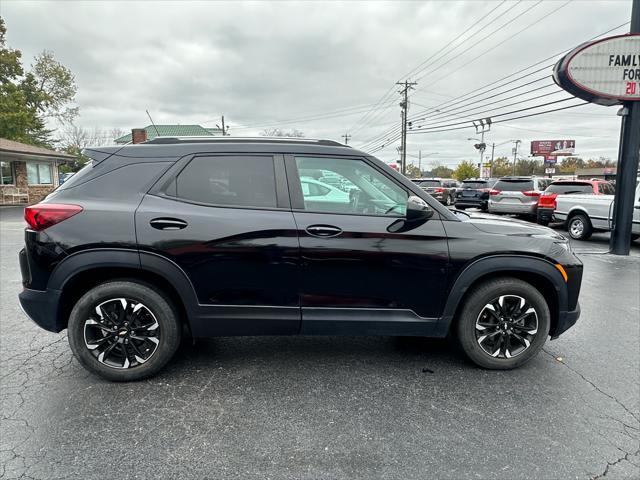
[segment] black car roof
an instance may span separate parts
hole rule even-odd
[[[158,137],[150,141],[142,143],[119,146],[93,147],[85,149],[85,154],[96,160],[100,160],[110,155],[116,155],[122,157],[147,158],[174,158],[195,153],[285,153],[308,154],[326,154],[355,156],[368,156],[367,154],[334,141],[328,140],[297,139],[285,138],[269,138],[211,137]]]

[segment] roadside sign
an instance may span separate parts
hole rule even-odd
[[[545,170],[545,174],[554,174],[556,173],[556,169],[554,168],[546,168]]]
[[[531,142],[531,156],[542,156],[549,157],[556,156],[573,155],[575,152],[575,140],[563,140],[539,140]]]
[[[582,44],[561,58],[554,67],[553,76],[555,82],[565,90],[577,97],[593,103],[610,106],[627,101],[640,101],[640,33],[614,36]]]
[[[558,159],[557,158],[556,156],[545,156],[544,161],[545,164],[556,164]]]

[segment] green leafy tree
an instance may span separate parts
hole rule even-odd
[[[52,53],[45,51],[36,57],[32,70],[26,73],[21,63],[21,51],[6,47],[6,29],[4,18],[0,18],[0,137],[38,145],[51,146],[53,142],[51,135],[52,131],[46,127],[47,121],[52,120],[63,122],[71,121],[78,113],[77,107],[72,106],[76,92],[74,76],[66,67],[56,61]]]
[[[409,178],[420,178],[422,175],[422,173],[418,167],[414,165],[410,164],[409,163],[406,167],[406,176]]]
[[[475,163],[471,161],[462,161],[453,172],[453,177],[460,181],[470,178],[477,178],[479,175],[479,171]]]
[[[436,165],[431,171],[431,176],[441,178],[451,178],[453,174],[453,170],[445,166],[440,165]]]

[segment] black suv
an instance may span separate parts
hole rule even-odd
[[[455,199],[455,207],[463,210],[470,207],[475,208],[479,208],[484,211],[488,210],[489,193],[491,189],[497,181],[497,179],[468,179],[463,181],[460,189],[456,192]]]
[[[81,364],[94,373],[113,380],[134,380],[154,374],[171,359],[184,332],[194,337],[245,335],[385,335],[445,337],[450,331],[456,335],[469,358],[485,368],[508,369],[525,363],[540,350],[548,336],[557,337],[578,320],[582,266],[564,237],[547,228],[517,221],[450,211],[409,180],[367,154],[331,141],[221,138],[158,138],[142,144],[88,149],[90,163],[39,204],[25,208],[26,246],[19,255],[24,288],[19,299],[26,313],[43,328],[56,333],[66,328],[71,348]],[[321,195],[304,180],[336,176],[350,186],[348,193],[336,188]]]

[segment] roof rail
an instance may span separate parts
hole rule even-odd
[[[296,137],[242,137],[220,136],[158,136],[143,143],[146,144],[172,144],[195,143],[235,143],[293,143],[331,146],[350,147],[341,143],[332,140],[312,139],[308,139]]]

